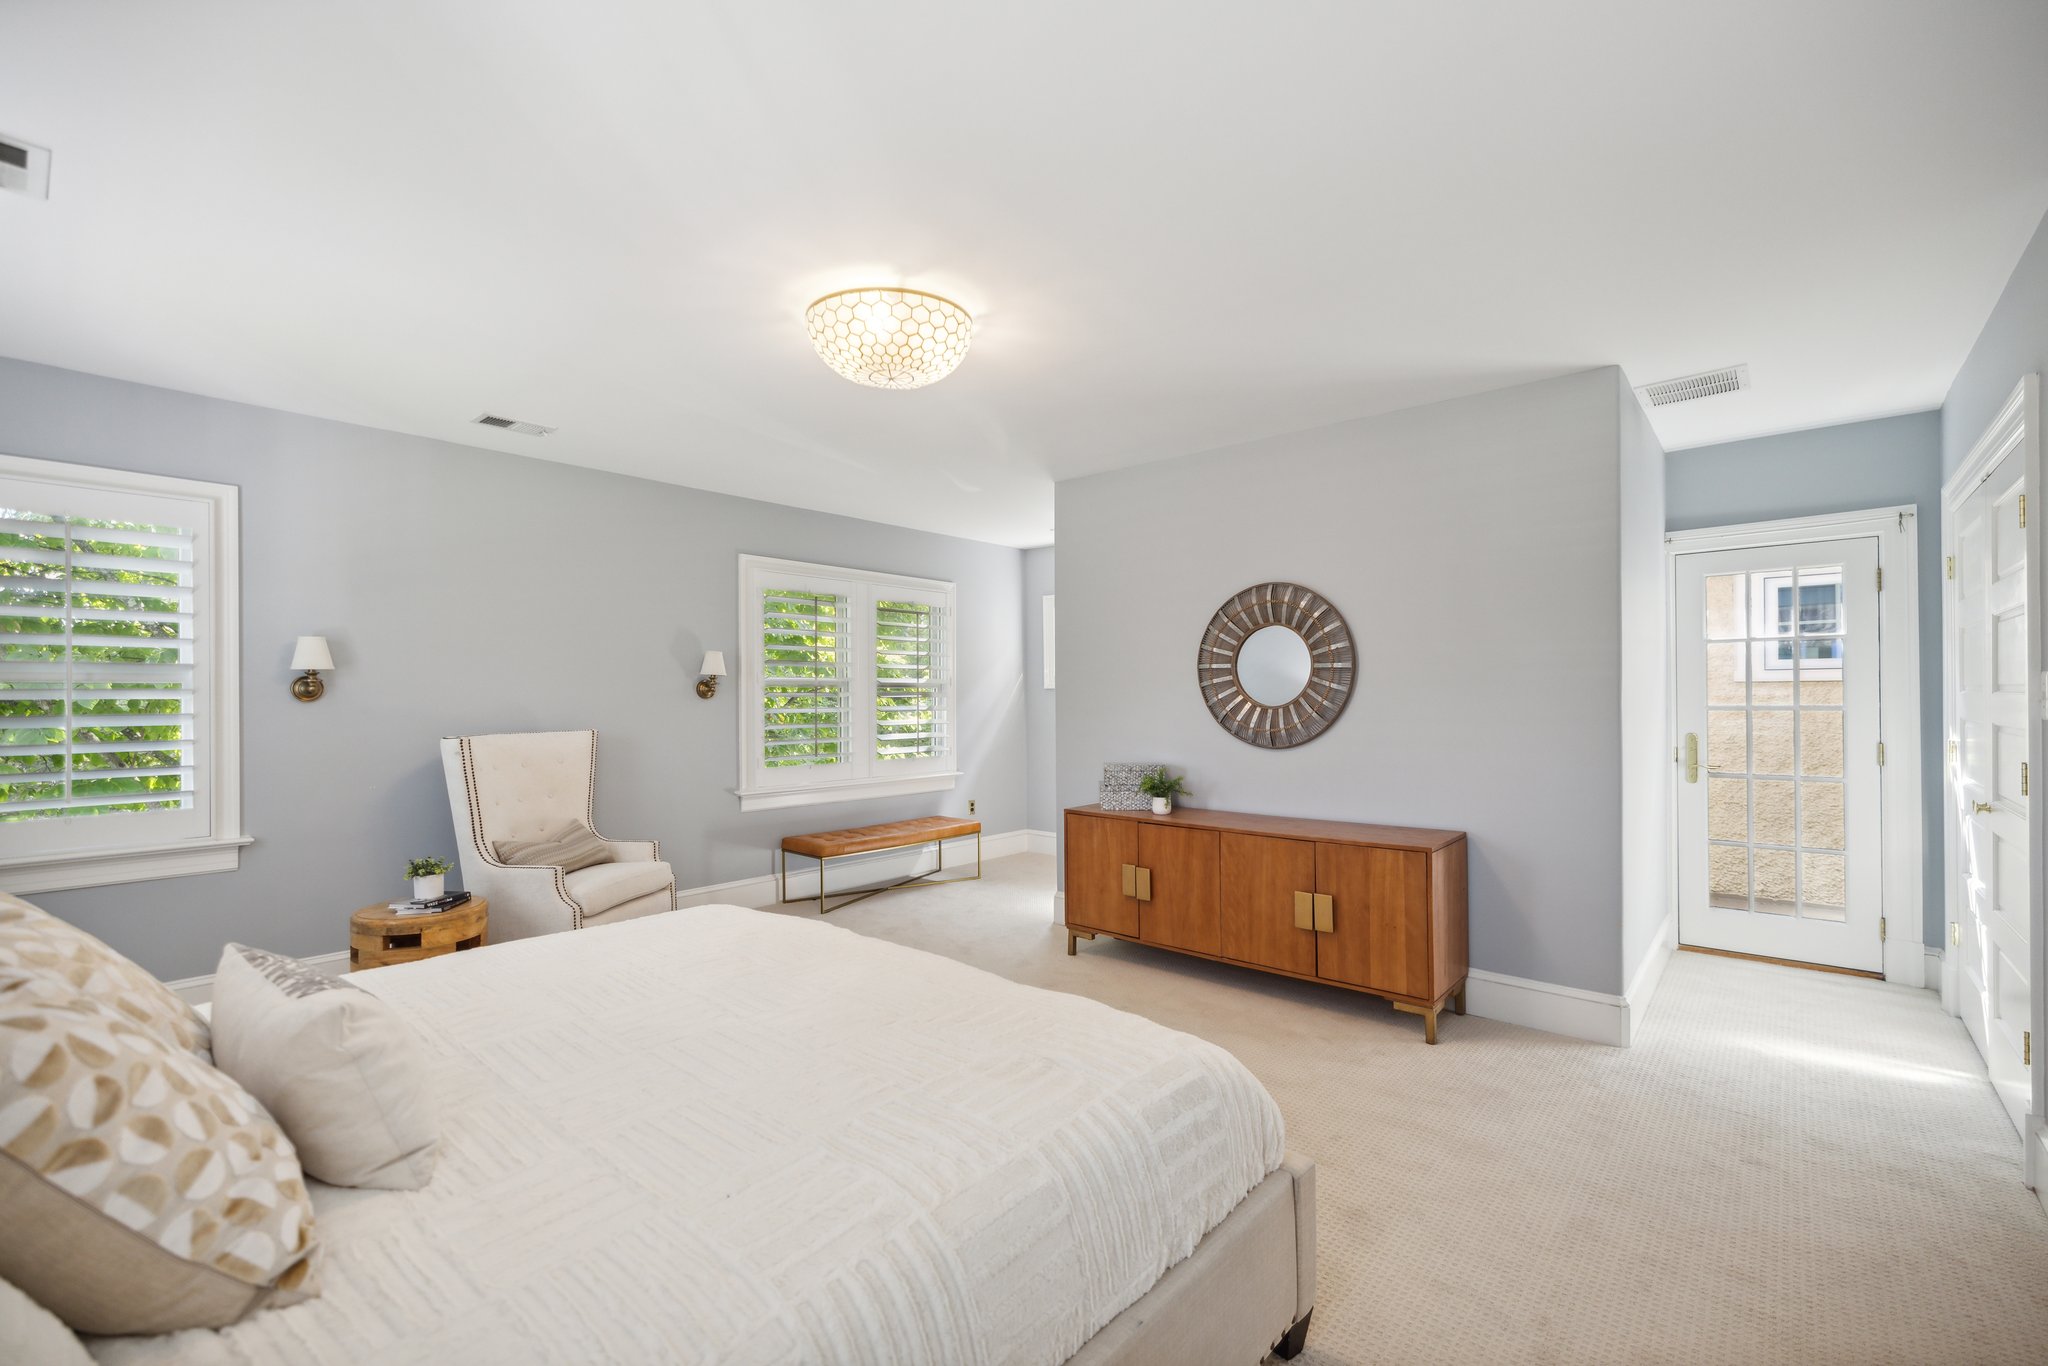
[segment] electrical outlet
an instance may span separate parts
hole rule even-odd
[[[968,813],[973,816],[976,812],[976,801],[970,798],[968,801]]]

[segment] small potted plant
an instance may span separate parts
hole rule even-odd
[[[412,858],[406,865],[406,876],[411,879],[414,900],[427,901],[440,897],[444,892],[446,874],[451,871],[452,865],[445,860],[434,856]]]
[[[1158,815],[1171,814],[1175,797],[1187,794],[1188,790],[1183,778],[1168,775],[1163,766],[1149,771],[1141,778],[1139,786],[1142,793],[1151,798],[1153,812]]]

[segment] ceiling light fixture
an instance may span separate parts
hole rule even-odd
[[[942,379],[958,366],[970,344],[973,319],[963,307],[940,296],[912,289],[872,287],[835,292],[813,302],[806,311],[806,323],[818,355],[836,372],[857,384],[890,389],[915,389]]]

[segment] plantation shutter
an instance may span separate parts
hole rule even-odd
[[[72,508],[21,505],[34,489],[0,488],[0,822],[86,824],[86,818],[148,818],[154,831],[169,838],[204,832],[203,784],[208,762],[200,716],[201,669],[194,529],[157,521],[149,498],[113,501],[83,490]],[[103,842],[88,832],[54,842],[73,845]]]
[[[819,588],[766,586],[761,592],[761,762],[771,770],[846,764],[852,759],[847,664],[848,631],[851,625],[848,595]]]
[[[934,758],[947,752],[943,668],[943,611],[937,603],[884,597],[876,599],[874,614],[875,677],[874,756],[881,761]]]

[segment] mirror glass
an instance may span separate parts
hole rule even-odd
[[[1270,624],[1246,638],[1236,657],[1236,669],[1240,686],[1255,701],[1266,706],[1280,706],[1292,701],[1301,694],[1310,676],[1311,656],[1305,640],[1290,627]]]

